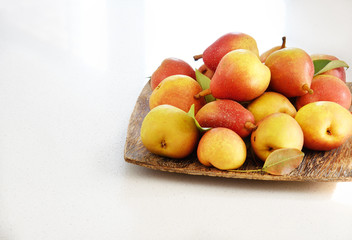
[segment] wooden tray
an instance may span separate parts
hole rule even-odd
[[[352,181],[352,137],[344,144],[336,149],[324,152],[303,149],[305,156],[299,167],[287,175],[281,176],[274,176],[263,172],[241,173],[219,170],[213,167],[207,167],[199,163],[195,152],[186,158],[182,159],[172,159],[158,156],[149,152],[143,145],[140,138],[140,130],[143,119],[149,111],[149,97],[152,91],[149,82],[148,82],[143,89],[137,101],[133,112],[130,118],[125,146],[124,155],[125,161],[134,164],[157,170],[187,174],[213,176],[230,178],[249,179],[263,180],[286,181],[317,181],[321,182],[334,181]],[[239,169],[257,169],[262,167],[263,163],[255,157],[253,153],[249,150],[248,156],[244,165]],[[352,83],[347,83],[351,91]]]

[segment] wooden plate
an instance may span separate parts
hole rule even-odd
[[[143,145],[140,138],[140,130],[143,119],[149,111],[149,97],[152,91],[148,82],[143,89],[137,101],[133,112],[130,118],[125,146],[124,155],[125,161],[134,164],[157,170],[187,174],[213,176],[230,178],[249,179],[263,180],[286,181],[352,181],[352,137],[344,144],[336,149],[324,152],[320,151],[312,151],[304,148],[305,156],[299,167],[287,175],[281,176],[275,176],[262,172],[242,173],[219,170],[213,167],[206,167],[199,163],[195,152],[188,157],[183,159],[172,159],[158,156],[149,152]],[[253,153],[249,150],[248,156],[244,165],[239,169],[257,169],[262,167],[263,163],[255,157]],[[352,83],[347,83],[351,91]]]

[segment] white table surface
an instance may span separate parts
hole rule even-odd
[[[179,1],[67,0],[60,1],[48,0],[1,1],[0,9],[0,240],[132,239],[352,239],[352,183],[269,182],[193,176],[155,171],[126,163],[123,155],[129,117],[139,94],[151,74],[165,57],[179,57],[198,67],[200,63],[193,62],[192,56],[199,53],[222,34],[233,31],[241,31],[251,35],[257,40],[260,53],[280,43],[283,35],[287,35],[287,45],[301,48],[310,53],[325,53],[335,55],[352,65],[352,34],[350,27],[352,20],[352,1],[213,1]],[[352,81],[352,74],[347,70],[347,80]]]

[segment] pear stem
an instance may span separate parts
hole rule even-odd
[[[203,74],[207,71],[207,68],[204,64],[200,66],[198,70],[200,72]]]
[[[309,94],[313,94],[314,91],[307,85],[309,84],[304,84],[302,87],[303,90],[308,92]]]
[[[212,94],[211,93],[211,89],[209,88],[207,89],[206,89],[195,95],[194,94],[194,98],[199,99],[200,97],[204,97],[204,96]]]
[[[202,58],[203,56],[203,54],[199,54],[194,56],[193,57],[195,61],[196,61]]]
[[[246,122],[245,122],[244,126],[247,130],[252,131],[253,131],[258,127],[256,125],[249,121],[248,121]]]
[[[282,42],[281,49],[285,48],[286,46],[286,36],[283,36],[282,38]]]

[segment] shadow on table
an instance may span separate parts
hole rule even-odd
[[[329,197],[333,194],[337,183],[335,182],[311,182],[289,181],[267,181],[259,180],[239,179],[215,177],[191,175],[159,171],[133,165],[129,165],[126,169],[127,173],[130,177],[143,178],[150,180],[166,181],[166,183],[185,184],[193,186],[197,186],[198,185],[204,187],[213,188],[238,189],[250,189],[255,191],[274,192],[291,192],[305,194],[309,193],[315,195],[319,195]]]

